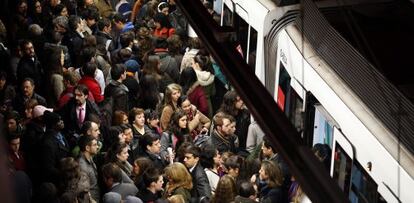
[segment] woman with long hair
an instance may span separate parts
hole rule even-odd
[[[173,84],[168,85],[166,89],[165,90],[163,106],[161,113],[161,119],[160,117],[161,127],[163,131],[167,130],[171,119],[171,117],[175,110],[178,108],[177,105],[178,98],[181,96],[182,90],[181,86],[177,84],[173,83]]]
[[[207,99],[203,88],[197,78],[196,72],[193,68],[187,67],[182,72],[180,76],[180,85],[182,86],[183,90],[183,94],[188,96],[189,101],[199,109],[204,115],[209,115],[209,108]]]
[[[126,112],[120,110],[116,110],[114,113],[112,122],[112,126],[119,126],[123,124],[127,124],[129,123],[128,116]]]
[[[64,58],[65,56],[62,48],[58,47],[51,47],[45,50],[45,55],[49,57],[48,58],[47,62],[44,67],[47,67],[46,72],[47,77],[46,78],[48,83],[53,89],[53,94],[48,94],[46,99],[48,100],[48,104],[55,106],[61,94],[64,90],[63,75],[64,69],[63,64],[64,66]]]
[[[146,157],[139,157],[141,158],[137,158],[134,162],[132,174],[133,174],[133,179],[135,184],[139,190],[140,191],[142,191],[144,188],[145,190],[145,185],[143,181],[143,175],[146,170],[154,167],[154,165],[152,161]]]
[[[278,203],[283,201],[282,187],[283,181],[283,176],[281,171],[278,165],[271,161],[265,160],[263,161],[262,162],[261,167],[259,171],[259,180],[258,189],[260,193],[260,198],[261,202],[267,202]]]
[[[193,186],[192,182],[192,178],[187,168],[183,164],[179,162],[176,162],[166,167],[164,170],[165,175],[168,181],[165,192],[164,197],[170,197],[174,195],[182,195],[185,201],[185,202],[189,202],[191,197],[191,196],[190,192]]]
[[[133,182],[130,177],[132,176],[132,165],[127,161],[129,156],[128,150],[129,148],[127,144],[125,143],[114,143],[108,151],[107,156],[107,162],[113,163],[117,165],[118,167],[122,169],[122,181],[124,182],[133,183]]]
[[[151,52],[144,56],[144,64],[142,72],[143,73],[142,77],[149,74],[150,75],[154,76],[154,77],[158,84],[158,91],[160,92],[164,92],[166,88],[169,84],[173,83],[172,79],[167,76],[166,74],[161,72],[160,67],[160,57],[156,55],[149,55],[154,53],[153,52]]]
[[[179,149],[181,145],[185,142],[191,142],[191,137],[190,137],[188,129],[187,116],[185,112],[179,109],[178,109],[172,114],[171,119],[168,130],[161,135],[161,157],[165,158],[168,154],[167,148],[170,147],[175,151]]]
[[[161,100],[161,96],[159,91],[158,82],[155,75],[150,74],[146,74],[141,77],[139,85],[139,91],[138,106],[144,109],[150,109],[155,110],[156,108],[159,104]]]
[[[236,184],[233,177],[229,175],[224,175],[226,176],[221,177],[217,185],[217,187],[214,195],[211,201],[211,203],[233,202],[237,194]]]
[[[202,134],[207,134],[211,123],[210,119],[207,118],[202,112],[198,110],[196,106],[192,105],[192,104],[189,99],[186,95],[184,95],[179,98],[177,102],[177,106],[184,111],[187,115],[187,119],[189,131],[193,139],[195,139],[197,135]]]
[[[155,28],[153,34],[154,37],[162,38],[166,38],[165,39],[171,36],[175,33],[175,29],[172,26],[168,18],[168,16],[163,13],[158,12],[160,13],[155,14],[154,19],[153,17],[155,24]]]
[[[144,113],[146,121],[145,127],[147,131],[154,134],[158,134],[161,138],[162,134],[162,131],[159,125],[159,115],[157,111],[150,109],[146,109]]]

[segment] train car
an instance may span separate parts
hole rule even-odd
[[[414,202],[414,194],[411,190],[414,186],[414,156],[414,106],[407,93],[398,88],[410,86],[410,70],[392,66],[387,60],[387,51],[375,46],[376,34],[369,40],[355,36],[355,32],[368,33],[377,28],[368,26],[352,32],[347,30],[353,26],[345,26],[348,22],[336,18],[337,13],[343,12],[355,22],[355,18],[361,22],[369,22],[373,19],[397,24],[406,20],[414,10],[411,2],[391,1],[349,1],[347,5],[337,5],[337,2],[325,1],[313,2],[306,0],[301,4],[278,6],[275,1],[265,0],[222,0],[221,26],[232,26],[235,30],[234,47],[255,71],[256,75],[274,97],[279,107],[302,135],[303,140],[311,147],[320,144],[328,145],[332,152],[329,167],[332,178],[336,180],[343,191],[349,198],[350,202]],[[403,28],[394,33],[395,39],[384,38],[400,45],[413,46],[412,40],[402,40],[397,37],[406,32]],[[385,17],[389,13],[395,14],[402,8],[404,17],[393,16]],[[401,63],[401,59],[396,59],[394,54],[390,58]],[[393,29],[386,29],[387,36],[391,33]],[[374,50],[365,47],[371,43]],[[400,54],[402,59],[407,54]]]

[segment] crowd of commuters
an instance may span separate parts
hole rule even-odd
[[[2,136],[7,150],[8,177],[15,187],[14,194],[16,202],[69,202],[117,202],[212,202],[217,203],[240,202],[262,202],[283,203],[303,201],[304,194],[292,177],[284,160],[271,145],[251,116],[241,99],[228,83],[219,68],[198,38],[187,34],[188,22],[173,0],[19,0],[13,19],[13,26],[5,28],[0,22],[0,119]],[[204,4],[214,16],[212,1],[205,1]],[[329,154],[320,149],[321,154]]]

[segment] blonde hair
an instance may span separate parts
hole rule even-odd
[[[192,182],[192,178],[186,167],[182,163],[178,162],[175,162],[164,169],[165,174],[170,182],[168,184],[168,191],[166,192],[170,192],[177,188],[182,187],[186,189],[191,190],[193,186]]]
[[[169,203],[185,203],[184,197],[181,195],[174,195],[168,198],[167,199]]]
[[[182,89],[181,86],[175,83],[171,83],[173,84],[169,84],[166,88],[165,91],[164,102],[164,106],[169,105],[170,105],[174,108],[172,109],[175,110],[175,106],[173,105],[172,98],[171,99],[173,91],[180,91],[178,92],[182,93]]]

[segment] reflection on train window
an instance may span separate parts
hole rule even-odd
[[[233,26],[233,14],[231,10],[225,5],[224,6],[222,18],[222,26]]]
[[[280,109],[285,112],[286,106],[285,108],[286,102],[286,98],[290,84],[291,78],[285,68],[281,62],[280,64],[279,79],[277,95],[277,103]]]
[[[334,156],[334,164],[333,179],[337,181],[339,186],[344,192],[348,197],[349,194],[350,186],[350,182],[352,166],[352,160],[349,156],[344,150],[337,142],[336,144]]]
[[[248,53],[249,51],[248,60],[248,65],[255,71],[256,58],[257,42],[257,38],[258,34],[256,30],[252,27],[250,25],[250,31],[249,29],[250,34],[249,41],[249,46]]]
[[[354,160],[353,164],[352,171],[351,190],[349,196],[351,203],[377,203],[379,198],[377,190],[378,186],[375,182],[370,176],[357,161]]]
[[[329,145],[332,150],[333,144],[333,131],[334,129],[332,120],[324,108],[319,104],[315,104],[314,120],[313,129],[313,140],[312,145],[314,145],[318,143],[325,144]]]

